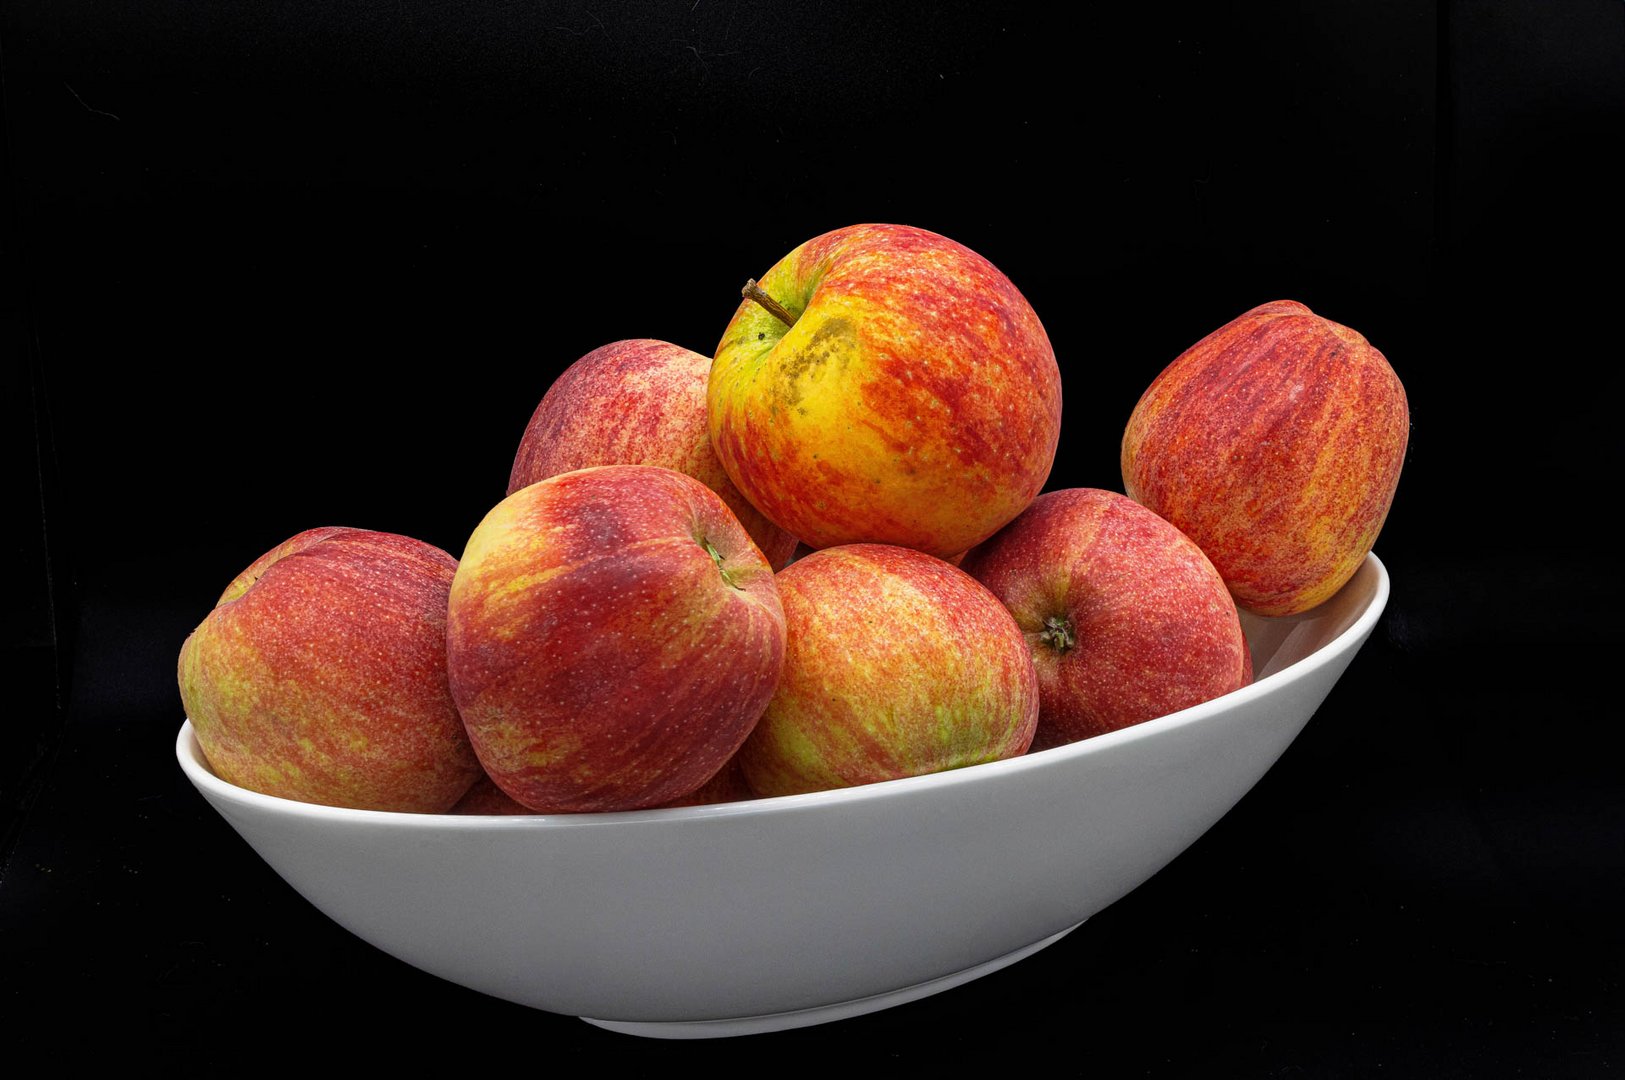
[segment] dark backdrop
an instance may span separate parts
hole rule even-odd
[[[5,670],[20,699],[0,735],[0,1007],[17,1034],[50,1025],[130,1061],[182,1045],[216,1063],[287,1056],[286,1042],[314,1026],[333,1033],[341,1057],[479,1068],[486,1046],[518,1047],[535,1062],[946,1061],[1050,1044],[1074,1067],[1157,1075],[1600,1075],[1623,1066],[1625,805],[1613,735],[1620,576],[1607,506],[1617,500],[1621,206],[1615,161],[1625,123],[1625,8],[1617,0],[1088,5],[1070,15],[972,4],[585,3],[10,2],[0,14],[9,209],[5,224],[8,494],[17,506]],[[301,529],[339,523],[412,534],[455,553],[503,488],[520,431],[550,380],[573,359],[608,340],[651,335],[710,353],[747,278],[814,234],[857,221],[904,221],[955,237],[1004,269],[1044,318],[1065,377],[1065,426],[1051,486],[1120,486],[1116,452],[1126,414],[1147,382],[1186,345],[1253,305],[1289,297],[1360,330],[1389,357],[1409,391],[1413,434],[1395,507],[1377,548],[1395,579],[1388,615],[1302,737],[1234,812],[1160,875],[1056,946],[1006,971],[923,1003],[799,1033],[691,1046],[636,1041],[476,995],[403,966],[353,939],[294,895],[196,796],[174,765],[176,651],[227,581],[263,551]]]

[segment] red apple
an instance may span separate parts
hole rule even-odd
[[[745,779],[736,754],[710,781],[692,793],[665,805],[672,807],[709,805],[749,800],[756,797]]]
[[[453,701],[446,673],[446,609],[457,561],[438,548],[404,536],[346,528],[322,528],[303,532],[261,557],[231,583],[214,608],[183,645],[177,667],[181,697],[206,758],[217,775],[238,786],[288,799],[352,808],[441,813],[457,802],[481,774]]]
[[[787,626],[787,652],[781,682],[758,726],[739,754],[748,785],[761,796],[781,795],[862,784],[946,770],[1020,755],[1029,747],[1038,715],[1038,686],[1027,646],[1011,616],[985,588],[955,566],[916,551],[886,545],[851,545],[822,550],[792,564],[777,575]]]
[[[1122,471],[1127,494],[1179,527],[1207,553],[1240,605],[1261,615],[1288,615],[1308,610],[1332,596],[1355,572],[1373,546],[1391,507],[1406,449],[1410,421],[1404,388],[1386,358],[1357,332],[1315,314],[1302,304],[1281,300],[1255,308],[1199,341],[1170,364],[1146,390],[1129,420],[1122,443]]]
[[[700,480],[718,494],[739,519],[775,570],[788,563],[796,544],[795,538],[766,519],[736,489],[711,448],[707,425],[706,396],[711,359],[663,340],[622,340],[594,350],[572,364],[548,389],[525,430],[511,471],[508,493],[555,475],[593,466],[645,464],[670,468]]]
[[[784,620],[771,568],[721,499],[697,479],[654,466],[609,466],[564,473],[520,489],[491,510],[470,538],[451,590],[446,646],[452,690],[482,765],[504,792],[531,809],[549,812],[621,810],[657,806],[687,795],[711,779],[746,739],[774,690],[784,655]]]
[[[467,816],[508,816],[533,815],[538,813],[517,802],[500,789],[488,776],[482,776],[469,791],[449,812],[453,814]]]
[[[1250,662],[1236,607],[1218,573],[1196,544],[1163,519],[1120,494],[1092,489],[1071,489],[1043,494],[1020,517],[967,555],[962,568],[990,589],[1013,615],[1031,650],[1042,702],[1034,749],[1048,748],[1159,717],[1240,688],[1250,675]]]
[[[1040,492],[1053,464],[1060,426],[1061,382],[1052,348],[1035,312],[1006,276],[985,259],[952,240],[921,229],[894,225],[859,225],[824,234],[791,251],[760,280],[761,299],[741,302],[719,345],[709,384],[710,435],[716,453],[734,484],[769,518],[815,548],[858,542],[894,543],[943,557],[960,554],[1013,518]]]

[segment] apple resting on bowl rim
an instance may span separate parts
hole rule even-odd
[[[600,814],[475,817],[339,809],[272,798],[229,785],[208,771],[188,723],[180,731],[176,753],[187,778],[274,869],[323,912],[370,943],[418,968],[487,994],[636,1034],[687,1039],[786,1029],[867,1013],[944,990],[1031,955],[1142,883],[1199,837],[1243,796],[1295,738],[1370,634],[1388,599],[1388,574],[1373,554],[1340,592],[1309,613],[1276,620],[1242,616],[1258,674],[1252,685],[1166,717],[1024,757],[866,786],[736,803]]]

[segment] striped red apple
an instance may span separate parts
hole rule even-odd
[[[508,494],[548,477],[587,467],[615,465],[655,465],[682,472],[705,483],[726,503],[776,570],[788,563],[796,544],[795,538],[766,519],[734,486],[712,449],[707,425],[706,398],[711,359],[677,345],[653,339],[632,339],[607,344],[578,359],[554,381],[535,410],[524,433],[511,470]]]
[[[721,499],[701,482],[675,471],[653,466],[606,466],[570,472],[521,488],[492,509],[471,535],[450,591],[446,652],[452,692],[483,768],[505,793],[530,809],[549,812],[626,810],[657,806],[687,796],[713,778],[750,734],[776,686],[785,649],[784,617],[770,566]]]
[[[1080,488],[1044,493],[1016,520],[967,555],[962,568],[986,586],[1011,611],[1031,651],[1040,689],[1041,711],[1033,749],[1043,749],[1150,720],[1238,689],[1250,679],[1249,654],[1235,605],[1217,571],[1196,544],[1158,515],[1115,492]]]
[[[441,813],[457,802],[481,774],[453,700],[446,671],[446,612],[457,561],[442,550],[417,540],[388,533],[334,527],[303,531],[255,561],[229,585],[212,611],[184,642],[178,662],[179,693],[205,756],[218,777],[250,790],[293,800],[362,809]]]
[[[1122,442],[1121,464],[1126,493],[1188,534],[1210,558],[1240,605],[1263,616],[1302,613],[1329,598],[1352,576],[1374,544],[1393,502],[1407,443],[1410,416],[1403,386],[1384,356],[1356,331],[1317,315],[1298,302],[1278,301],[1256,307],[1197,342],[1172,362],[1145,391],[1129,419]]]

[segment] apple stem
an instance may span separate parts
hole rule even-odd
[[[705,539],[701,541],[703,547],[716,563],[719,573],[726,583],[736,589],[743,591],[743,587],[737,583],[729,571],[723,566],[723,557],[709,540]]]
[[[1064,653],[1076,646],[1076,639],[1073,627],[1069,619],[1057,616],[1045,619],[1045,629],[1040,635],[1040,640],[1059,653]]]
[[[755,279],[749,279],[741,290],[742,297],[753,301],[773,315],[788,327],[792,327],[799,317],[793,315],[769,294],[758,285]]]

